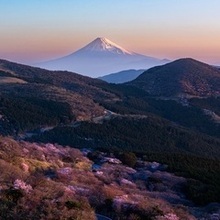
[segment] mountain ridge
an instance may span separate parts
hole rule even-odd
[[[136,79],[128,83],[129,84],[143,89],[150,94],[155,96],[174,97],[193,97],[200,96],[198,97],[220,96],[220,71],[216,68],[191,58],[182,58],[161,66],[154,67],[148,70],[143,73]]]
[[[128,82],[134,80],[136,78],[146,70],[142,69],[138,70],[130,69],[129,70],[125,70],[117,72],[118,73],[113,73],[99,77],[97,78],[100,79],[109,83],[116,83],[116,84]]]
[[[71,72],[61,71],[51,71],[25,65],[11,62],[6,60],[0,60],[0,112],[1,116],[0,121],[0,131],[6,132],[8,130],[11,132],[32,129],[41,126],[47,126],[56,125],[68,121],[70,122],[76,120],[89,120],[94,117],[99,116],[104,114],[104,108],[98,104],[96,100],[102,99],[111,99],[117,96],[113,94],[105,91],[98,86],[106,83],[98,79],[94,79]],[[31,121],[27,124],[27,119]],[[60,112],[59,115],[55,112]]]

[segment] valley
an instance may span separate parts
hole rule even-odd
[[[107,83],[99,79],[94,79],[70,72],[64,71],[51,71],[10,62],[5,60],[0,60],[0,131],[1,135],[0,150],[0,168],[4,174],[1,180],[1,211],[5,216],[20,212],[21,219],[24,215],[31,217],[39,214],[38,209],[45,210],[41,213],[55,213],[59,212],[64,216],[80,216],[84,218],[96,219],[96,213],[114,219],[205,219],[212,219],[212,216],[219,216],[220,190],[220,125],[216,120],[220,114],[219,84],[220,80],[220,72],[215,68],[191,59],[184,59],[147,70],[131,82],[120,84]],[[41,187],[46,187],[50,196],[46,200],[44,193],[40,193]],[[14,173],[13,177],[4,172],[5,168]],[[53,191],[51,187],[57,189],[60,193]],[[43,201],[44,207],[40,205],[39,201]],[[56,196],[58,202],[52,202]],[[164,81],[164,74],[169,78]],[[27,206],[30,201],[33,206]],[[38,177],[43,182],[38,182]],[[14,208],[9,211],[9,206]]]

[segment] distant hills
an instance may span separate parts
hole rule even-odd
[[[94,40],[87,45],[80,49],[66,56],[53,60],[37,64],[38,67],[40,67],[52,70],[66,70],[76,72],[93,77],[98,77],[107,74],[129,69],[147,69],[151,67],[169,62],[168,60],[162,60],[152,57],[143,55],[133,52],[129,51],[109,40],[107,38],[99,37]]]
[[[87,77],[72,72],[62,71],[51,71],[10,62],[5,60],[0,60],[0,116],[0,128],[3,131],[17,131],[31,129],[39,127],[70,123],[73,121],[91,121],[97,117],[102,117],[110,110],[121,115],[125,114],[129,114],[145,115],[150,113],[194,130],[202,132],[219,137],[219,126],[215,123],[219,121],[220,111],[219,105],[220,99],[218,98],[220,90],[219,81],[220,71],[216,68],[192,59],[181,59],[165,65],[152,68],[146,71],[134,80],[123,84],[109,84],[101,80]],[[167,99],[179,100],[179,103]],[[9,129],[8,127],[7,119],[10,123]]]
[[[25,111],[29,109],[26,115],[33,113],[33,108],[47,112],[44,124],[42,119],[42,125],[48,124],[47,120],[52,114],[54,106],[60,112],[65,112],[62,117],[55,115],[52,124],[66,121],[65,118],[70,118],[67,120],[90,120],[95,117],[104,115],[105,109],[122,112],[134,112],[143,114],[150,111],[168,119],[173,120],[166,109],[173,105],[172,109],[182,109],[173,103],[151,100],[149,98],[159,97],[172,98],[203,98],[203,102],[198,99],[196,100],[191,99],[190,103],[197,108],[201,109],[205,109],[206,114],[209,113],[209,117],[214,120],[218,119],[220,109],[218,107],[219,99],[204,99],[210,97],[217,97],[220,93],[220,71],[216,68],[192,59],[187,59],[178,60],[164,65],[151,68],[140,75],[134,80],[126,83],[117,85],[109,84],[101,80],[80,75],[72,72],[62,71],[52,71],[10,62],[5,60],[0,60],[0,88],[2,103],[8,106],[4,112],[8,117],[14,107],[26,106]],[[212,130],[207,128],[207,121],[206,126],[194,125],[202,131],[208,132]],[[199,114],[195,111],[189,112],[188,118],[194,117]],[[182,119],[178,118],[184,125],[192,126],[191,122],[184,124]],[[131,70],[131,72],[137,73],[139,71]],[[122,74],[128,75],[128,72],[122,72]],[[32,123],[37,125],[37,120]],[[38,110],[39,116],[42,114]],[[213,130],[210,134],[216,132]],[[17,115],[18,121],[20,116]],[[201,112],[201,118],[203,113]]]
[[[199,97],[220,96],[220,73],[219,69],[209,65],[190,58],[186,58],[184,59],[180,59],[170,63],[160,66],[151,68],[143,73],[136,79],[127,84],[132,85],[142,89],[154,96],[175,97]]]
[[[119,83],[123,83],[131,81],[135,79],[136,78],[146,70],[140,69],[142,70],[138,70],[130,69],[131,70],[126,70],[115,73],[109,74],[98,78],[105,81],[109,83],[114,83],[118,84]]]

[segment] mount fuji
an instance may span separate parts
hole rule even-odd
[[[143,55],[133,52],[129,51],[107,39],[108,38],[99,37],[94,40],[82,48],[66,56],[53,60],[40,63],[35,66],[52,70],[66,70],[75,72],[92,77],[96,77],[105,75],[114,72],[130,69],[147,69],[151,67],[164,64],[170,61],[166,60],[161,60],[156,58]]]

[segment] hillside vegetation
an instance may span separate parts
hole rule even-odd
[[[192,96],[203,97],[216,96],[220,95],[219,87],[220,89],[220,71],[216,68],[204,63],[188,58],[185,59],[180,59],[170,63],[160,66],[151,68],[143,73],[136,79],[127,84],[129,84],[145,90],[150,94],[155,96],[172,97],[178,97],[185,96],[185,97]]]
[[[105,162],[102,164],[97,172],[92,172],[92,166],[93,162],[86,157],[78,150],[73,148],[50,144],[40,144],[24,142],[17,142],[11,139],[0,137],[0,169],[1,173],[0,180],[0,219],[16,219],[21,220],[36,219],[55,220],[67,219],[71,220],[78,219],[96,219],[95,212],[99,212],[112,218],[125,220],[142,219],[157,220],[170,218],[181,219],[196,219],[184,204],[190,202],[185,199],[180,197],[181,190],[185,183],[185,179],[164,171],[150,169],[156,163],[151,163],[139,161],[140,164],[135,169],[124,165],[120,163],[117,164]],[[173,198],[178,200],[182,205],[176,205],[171,202]],[[143,173],[148,173],[149,179],[144,180]],[[99,153],[104,158],[109,158],[107,154]],[[206,212],[201,214],[206,217]],[[112,160],[118,161],[115,157]]]
[[[105,151],[112,151],[121,152],[126,151],[135,153],[151,161],[156,161],[168,164],[171,170],[195,180],[190,182],[189,187],[190,193],[188,194],[191,199],[198,204],[206,204],[213,201],[220,202],[220,177],[219,173],[220,169],[220,140],[184,129],[175,126],[164,120],[160,120],[149,115],[147,118],[138,118],[117,117],[109,121],[104,122],[103,124],[83,123],[79,126],[75,128],[71,127],[59,127],[44,133],[38,136],[33,136],[32,141],[48,142],[80,147],[90,147],[98,149],[100,148]]]

